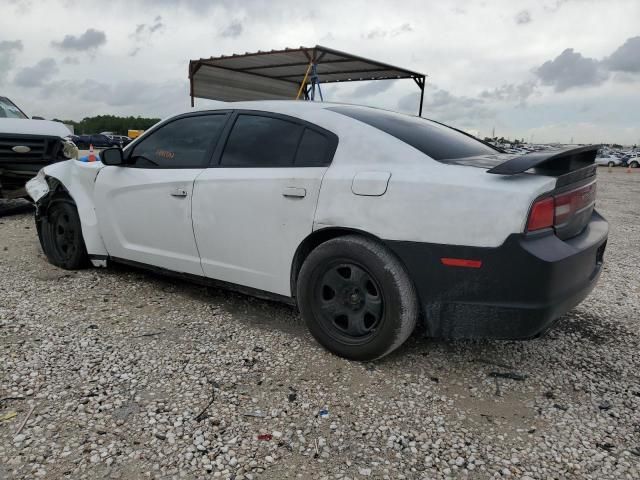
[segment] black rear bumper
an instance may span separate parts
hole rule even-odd
[[[608,234],[608,223],[595,211],[588,225],[580,235],[567,240],[561,240],[550,231],[535,235],[513,234],[498,248],[485,248],[392,241],[386,242],[405,264],[416,286],[424,312],[428,335],[436,337],[461,338],[488,338],[521,339],[536,337],[551,327],[555,320],[582,301],[593,289],[600,275]],[[479,260],[483,263],[480,268],[455,267],[442,265],[441,258],[455,258]]]

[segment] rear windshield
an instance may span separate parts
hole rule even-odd
[[[21,110],[6,97],[0,97],[0,118],[17,118],[24,119],[28,118]]]
[[[436,122],[421,118],[378,109],[352,106],[340,106],[338,107],[330,107],[329,110],[351,117],[383,131],[412,146],[435,160],[445,162],[462,158],[499,153],[499,150],[495,149],[471,136]]]

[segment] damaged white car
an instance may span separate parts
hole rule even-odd
[[[314,338],[331,351],[351,359],[368,360],[387,355],[406,340],[421,320],[428,336],[445,337],[532,338],[542,333],[593,290],[600,273],[608,234],[608,223],[594,210],[596,186],[595,147],[509,155],[466,134],[433,121],[371,108],[324,103],[275,101],[232,103],[226,109],[191,112],[164,120],[124,149],[104,149],[99,162],[87,163],[72,160],[45,167],[27,188],[37,205],[36,220],[42,247],[50,262],[66,269],[120,262],[202,282],[222,284],[296,303]]]

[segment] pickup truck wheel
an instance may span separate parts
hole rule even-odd
[[[615,163],[611,161],[609,162],[608,163],[608,167],[614,167],[615,165]]]
[[[630,167],[633,168],[638,168],[639,164],[637,161],[633,161],[630,163]]]
[[[371,360],[385,356],[401,345],[415,329],[419,309],[415,289],[404,267],[396,257],[381,244],[360,236],[350,235],[327,241],[311,252],[301,268],[297,285],[297,296],[299,309],[312,335],[326,348],[339,356],[362,361]]]
[[[73,270],[85,267],[88,263],[88,257],[82,234],[80,220],[75,205],[71,200],[64,198],[53,199],[49,205],[46,215],[42,217],[38,226],[38,231],[42,248],[50,263],[64,269]]]

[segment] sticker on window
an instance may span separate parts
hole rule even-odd
[[[155,151],[155,155],[162,158],[167,159],[173,159],[175,156],[175,152],[170,151],[166,150],[158,149]]]

